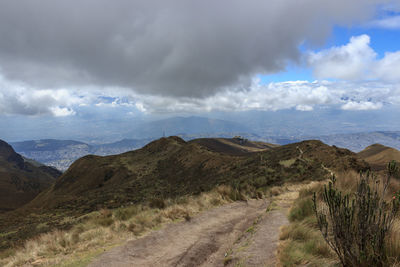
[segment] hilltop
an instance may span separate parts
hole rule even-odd
[[[195,143],[205,147],[215,152],[219,152],[224,154],[237,155],[245,155],[249,153],[265,151],[278,146],[278,145],[262,142],[250,141],[247,139],[240,137],[236,137],[232,138],[205,138],[195,139],[188,142],[191,143]]]
[[[400,151],[396,149],[379,144],[374,144],[372,145],[367,147],[363,150],[357,154],[360,158],[364,160],[370,164],[372,169],[377,171],[384,170],[385,170],[388,163],[389,162],[393,160],[400,162]]]
[[[42,191],[54,183],[55,179],[61,175],[61,173],[53,168],[42,165],[35,164],[28,160],[24,159],[21,155],[17,154],[9,144],[1,140],[0,141],[0,212],[15,209],[27,203],[35,197]]]

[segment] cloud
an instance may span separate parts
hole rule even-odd
[[[370,79],[380,80],[386,82],[400,82],[400,51],[392,52],[387,52],[382,59],[377,59],[377,53],[369,46],[370,42],[370,37],[367,35],[360,35],[351,38],[348,44],[338,47],[334,47],[318,52],[310,52],[308,56],[308,64],[313,70],[314,75],[320,79],[332,78],[346,80],[372,80]]]
[[[376,103],[364,101],[358,102],[352,101],[350,101],[345,104],[341,106],[341,109],[346,110],[376,110],[381,109],[383,105],[380,102]]]
[[[75,111],[70,106],[79,105],[83,100],[66,89],[48,90],[36,90],[24,84],[12,82],[0,77],[0,115],[8,115],[13,114],[34,116],[35,115],[52,115],[57,117],[75,115]]]
[[[379,28],[395,30],[400,29],[400,16],[398,15],[396,16],[392,16],[377,20],[375,20],[367,24],[367,26],[375,28]]]
[[[391,52],[385,53],[385,55],[380,61],[379,59],[373,67],[374,76],[379,79],[386,81],[391,81],[393,82],[400,81],[400,51],[396,51],[398,52]]]
[[[153,114],[178,113],[197,113],[213,111],[246,111],[251,110],[274,111],[286,109],[295,109],[299,111],[312,111],[316,107],[339,108],[347,110],[371,110],[383,108],[384,104],[391,105],[400,105],[400,98],[394,97],[400,93],[400,87],[395,84],[382,83],[375,81],[363,82],[317,81],[313,82],[299,81],[262,84],[258,80],[254,80],[252,85],[249,90],[245,92],[239,91],[234,92],[232,91],[218,92],[215,96],[201,99],[191,98],[180,98],[136,95],[131,98],[135,103],[136,107],[142,112]]]
[[[4,75],[9,79],[22,81],[36,88],[68,88],[76,86],[119,87],[130,88],[137,93],[178,97],[206,97],[231,88],[238,90],[248,89],[255,74],[275,72],[284,68],[288,60],[299,60],[298,46],[305,40],[321,44],[330,32],[333,24],[347,25],[371,19],[377,5],[388,1],[382,0],[339,0],[335,1],[317,0],[294,1],[290,0],[219,0],[173,0],[169,1],[159,0],[100,0],[66,1],[43,0],[39,3],[29,0],[0,0],[0,66]]]
[[[313,109],[313,107],[309,105],[297,105],[296,108],[296,110],[301,111],[312,111]]]
[[[272,111],[293,109],[303,112],[311,111],[320,108],[338,108],[346,110],[371,110],[380,109],[387,105],[395,105],[400,106],[400,85],[396,83],[390,83],[378,81],[351,82],[347,81],[293,81],[264,84],[258,79],[254,79],[247,91],[235,91],[229,90],[218,92],[214,95],[202,98],[162,96],[141,94],[122,88],[107,88],[100,90],[83,88],[73,89],[40,90],[29,88],[25,85],[0,78],[0,115],[8,114],[31,115],[74,116],[72,115],[93,114],[102,111],[120,115],[129,114],[189,114],[216,111],[247,111],[251,110]]]
[[[73,109],[69,108],[64,108],[56,106],[54,107],[50,107],[50,110],[55,117],[61,117],[75,115],[76,113]]]
[[[318,78],[332,78],[350,80],[356,80],[368,75],[369,69],[370,66],[376,57],[376,54],[369,45],[370,41],[370,37],[367,35],[362,35],[360,36],[352,37],[348,44],[338,47],[334,47],[315,53],[309,53],[308,62],[314,71],[314,75]]]

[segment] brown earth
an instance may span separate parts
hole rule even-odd
[[[293,185],[286,188],[286,192],[269,200],[250,200],[246,202],[235,202],[203,213],[197,216],[190,221],[168,225],[164,229],[156,231],[145,237],[130,241],[124,245],[103,254],[89,265],[89,267],[114,266],[118,267],[131,266],[208,266],[212,267],[227,266],[245,266],[250,267],[275,266],[279,263],[276,256],[279,243],[280,228],[288,223],[287,212],[293,201],[298,195],[298,190],[303,186]]]
[[[242,235],[244,231],[250,227],[259,216],[264,214],[268,205],[268,201],[262,200],[250,200],[247,202],[237,202],[220,207],[206,212],[198,216],[187,222],[171,224],[162,229],[142,238],[128,242],[126,245],[114,249],[102,255],[88,266],[188,266],[224,266],[225,255],[229,250],[234,242]]]

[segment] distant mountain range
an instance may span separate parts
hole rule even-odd
[[[176,117],[144,123],[141,124],[129,135],[141,140],[144,137],[151,137],[158,138],[164,136],[189,135],[196,134],[194,135],[207,134],[227,134],[244,132],[248,132],[248,128],[241,124],[229,121],[202,117],[191,116],[189,117]]]
[[[349,149],[355,152],[358,152],[369,146],[373,144],[379,144],[393,148],[400,149],[400,131],[386,131],[388,132],[380,131],[375,132],[356,133],[344,134],[339,134],[323,136],[315,137],[317,139],[327,144]]]

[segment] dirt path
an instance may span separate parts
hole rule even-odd
[[[298,194],[299,186],[294,185],[286,188],[286,192],[271,199],[271,203],[266,212],[249,228],[242,235],[233,245],[225,259],[226,266],[267,267],[277,266],[277,255],[276,255],[279,244],[279,236],[281,227],[289,223],[287,216],[288,210],[292,204],[293,200],[297,198]]]
[[[234,266],[239,263],[239,266],[275,266],[275,255],[279,238],[279,228],[287,222],[285,205],[280,202],[275,202],[273,210],[266,212],[267,208],[272,208],[270,200],[250,200],[246,202],[237,202],[222,206],[200,214],[188,222],[171,224],[142,238],[130,241],[123,245],[103,254],[88,266],[90,267],[113,266],[150,266],[154,267],[161,266]]]

